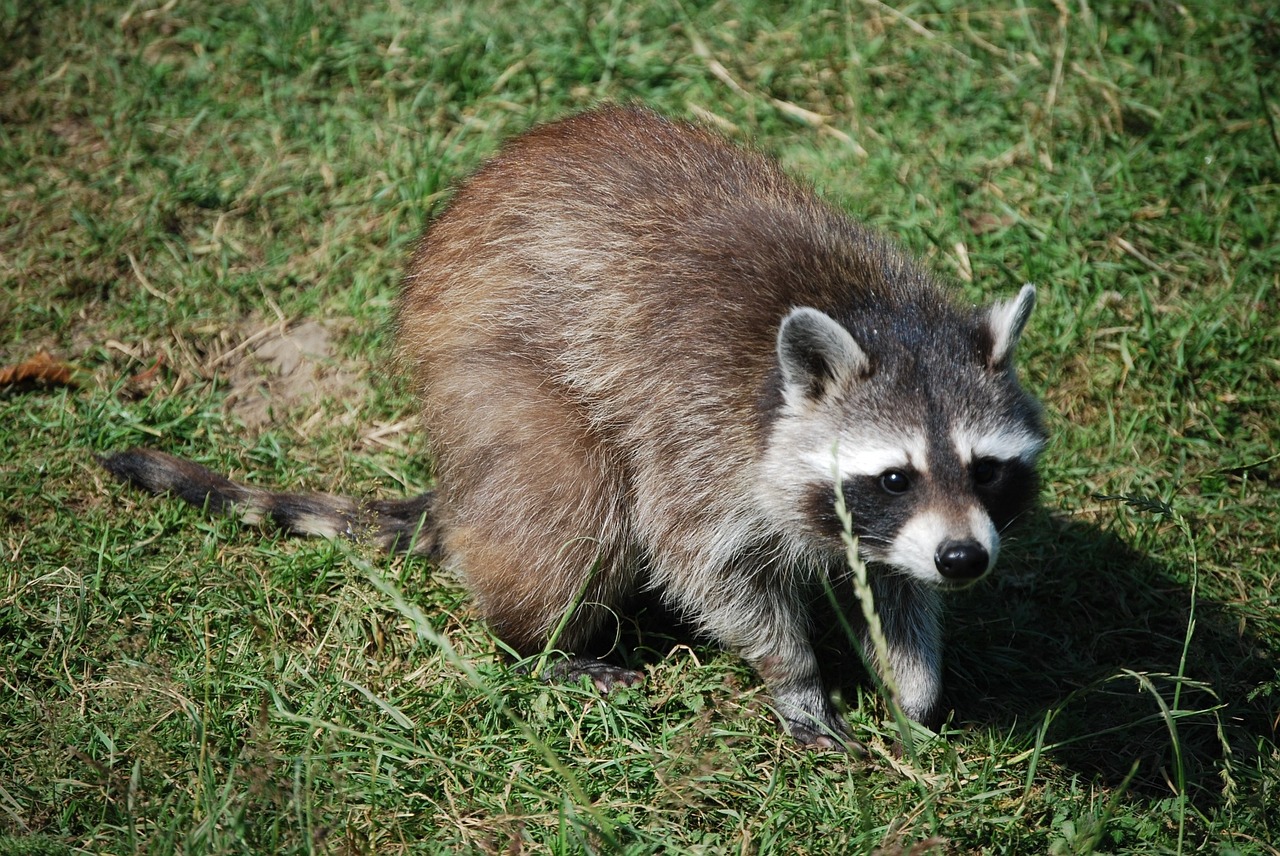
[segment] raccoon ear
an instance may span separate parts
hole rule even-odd
[[[1016,297],[1011,300],[994,304],[987,311],[987,321],[992,343],[987,366],[993,370],[1007,367],[1011,360],[1017,342],[1035,304],[1035,286],[1025,283]]]
[[[869,359],[846,328],[824,313],[810,307],[800,307],[792,310],[781,323],[777,339],[777,355],[782,375],[784,398],[789,402],[804,399],[817,402],[834,386],[849,379],[869,374],[871,366]]]

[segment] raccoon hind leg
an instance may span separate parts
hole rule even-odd
[[[584,677],[589,678],[591,682],[600,693],[606,694],[619,687],[627,687],[638,686],[644,682],[644,673],[640,671],[618,666],[596,659],[575,656],[557,663],[547,670],[546,675],[549,680],[566,683],[576,683]]]
[[[458,575],[472,595],[490,630],[523,657],[535,656],[549,649],[566,653],[570,657],[551,667],[548,676],[573,680],[587,674],[596,685],[606,690],[617,684],[634,684],[638,678],[586,655],[634,586],[634,567],[615,533],[611,533],[613,512],[607,508],[609,498],[599,498],[599,503],[569,501],[560,493],[572,479],[543,483],[543,491],[518,475],[518,466],[508,457],[495,467],[497,485],[481,486],[460,501],[444,499],[441,544],[445,566]],[[567,474],[565,461],[553,453],[545,439],[539,448],[529,453],[544,462],[558,460],[558,472]]]
[[[628,499],[625,477],[605,441],[596,433],[576,403],[547,383],[545,373],[514,361],[497,365],[471,361],[454,384],[438,373],[426,402],[437,429],[435,436],[440,536],[444,564],[462,580],[491,630],[523,657],[539,655],[550,647],[571,657],[551,670],[554,677],[574,678],[586,674],[602,688],[636,681],[639,676],[588,660],[592,645],[635,587],[639,561],[629,545]],[[472,391],[485,390],[483,402],[477,402]]]

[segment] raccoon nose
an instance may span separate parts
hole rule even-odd
[[[983,546],[975,541],[949,541],[943,543],[935,554],[935,565],[942,576],[949,579],[976,579],[985,573],[989,564],[989,554]]]

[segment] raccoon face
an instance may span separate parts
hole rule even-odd
[[[1038,487],[1033,463],[1043,441],[1033,432],[963,425],[946,434],[919,433],[896,437],[896,442],[885,443],[885,437],[847,435],[834,452],[807,461],[816,470],[820,462],[839,477],[838,489],[831,477],[809,484],[803,504],[809,530],[822,540],[837,541],[843,529],[836,513],[836,489],[841,493],[864,559],[939,586],[960,586],[980,578],[992,568],[1000,550],[1000,532],[1032,504]]]
[[[946,328],[923,349],[880,341],[876,350],[865,351],[851,333],[831,317],[812,309],[794,309],[780,327],[778,346],[784,401],[766,456],[766,478],[772,478],[770,508],[791,531],[800,531],[808,549],[842,554],[841,523],[836,513],[836,490],[842,495],[864,560],[931,584],[954,587],[975,581],[991,569],[1000,550],[1000,532],[1033,503],[1038,487],[1034,464],[1045,440],[1036,407],[1016,383],[1008,363],[1035,297],[1029,286],[1010,304],[999,304],[974,317],[955,313],[931,325]]]

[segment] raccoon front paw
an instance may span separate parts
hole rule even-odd
[[[865,748],[852,738],[843,722],[837,716],[833,721],[824,723],[820,726],[811,719],[803,721],[787,718],[784,722],[792,738],[806,748],[820,750],[846,752],[857,755],[865,755]]]
[[[590,658],[580,657],[573,657],[554,665],[546,672],[549,679],[570,683],[579,682],[583,676],[588,677],[599,692],[606,694],[618,687],[628,687],[640,685],[644,680],[644,674],[640,671],[628,669]]]
[[[848,752],[860,755],[865,753],[865,749],[853,739],[844,721],[824,699],[822,704],[798,704],[778,700],[778,715],[786,729],[796,741],[807,748]]]

